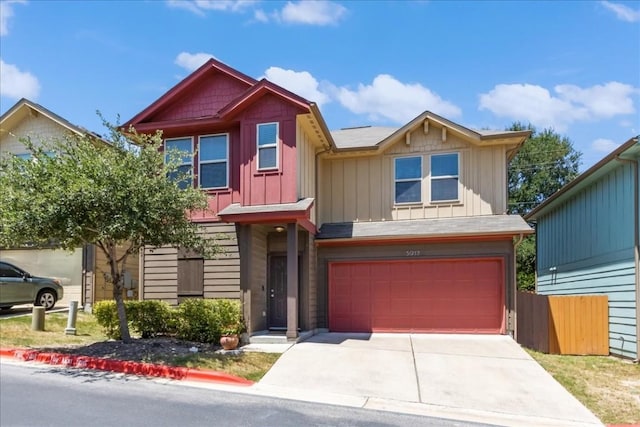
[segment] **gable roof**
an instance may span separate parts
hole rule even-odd
[[[572,196],[583,189],[590,185],[602,176],[606,174],[616,167],[621,164],[617,159],[623,159],[627,156],[638,159],[640,156],[640,134],[630,139],[621,145],[597,163],[570,182],[561,188],[530,212],[524,218],[528,221],[534,221],[546,214]]]
[[[420,126],[427,126],[432,123],[444,128],[471,143],[482,146],[507,144],[519,146],[530,136],[531,130],[520,131],[474,130],[455,123],[430,111],[425,111],[403,126],[399,128],[372,127],[349,128],[331,132],[339,150],[353,150],[382,151],[405,136],[407,132],[411,132]],[[514,156],[518,149],[514,149],[510,154],[510,158]]]
[[[249,88],[257,83],[257,80],[240,72],[213,58],[211,58],[199,68],[173,87],[159,98],[142,111],[125,123],[123,127],[128,128],[130,125],[142,122],[148,119],[172,102],[182,93],[207,78],[210,74],[220,72],[237,80],[245,84]]]
[[[218,114],[222,119],[230,118],[250,105],[252,102],[269,93],[277,96],[308,110],[311,102],[263,78],[263,79],[248,89],[243,93],[220,110]]]
[[[13,129],[26,117],[30,115],[41,115],[56,123],[69,131],[79,135],[90,135],[98,137],[99,136],[82,127],[75,125],[41,105],[27,99],[23,97],[0,117],[0,135],[8,133]]]

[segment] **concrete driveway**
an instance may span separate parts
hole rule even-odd
[[[255,388],[265,393],[296,399],[413,413],[500,425],[570,426],[601,425],[598,419],[572,396],[508,336],[438,335],[408,334],[352,334],[326,333],[317,335],[304,342],[295,345],[286,351]]]

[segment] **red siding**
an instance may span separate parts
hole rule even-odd
[[[242,179],[241,192],[241,204],[246,205],[255,205],[289,203],[297,201],[296,185],[297,181],[296,138],[296,117],[301,111],[291,104],[272,95],[267,95],[243,112],[240,118],[242,122],[242,132],[241,175]],[[278,170],[258,171],[256,151],[256,127],[258,123],[279,122],[279,141],[278,158],[279,165]]]
[[[374,262],[336,262],[330,264],[329,295],[329,326],[331,331],[348,332],[434,332],[457,333],[504,333],[504,272],[502,259],[473,259],[425,260]]]
[[[210,116],[214,115],[231,101],[247,90],[248,85],[224,74],[219,73],[211,76],[186,92],[175,102],[152,117],[149,121],[160,121],[179,120]]]

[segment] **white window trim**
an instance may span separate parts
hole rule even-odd
[[[279,122],[269,122],[265,123],[260,123],[256,124],[256,152],[257,170],[259,171],[278,170],[279,168],[279,129]],[[274,144],[260,145],[259,142],[259,130],[261,126],[273,125],[274,123],[276,126],[276,140]],[[260,168],[260,148],[272,148],[274,147],[276,148],[276,166],[268,167]]]
[[[194,139],[191,135],[191,137],[180,137],[168,138],[164,139],[164,149],[165,161],[166,163],[167,142],[169,141],[182,140],[189,139],[191,145],[190,149],[191,155],[191,161],[188,163],[182,163],[178,165],[180,167],[186,165],[191,165],[191,170],[190,174],[192,187],[194,180],[194,157],[195,153],[194,144]]]
[[[429,185],[429,199],[430,203],[434,204],[445,203],[460,202],[461,198],[460,177],[461,161],[461,157],[460,152],[448,152],[436,153],[430,154],[429,159],[429,176],[430,180]],[[458,175],[445,175],[434,177],[432,173],[432,158],[445,155],[450,155],[455,153],[457,156],[457,167]],[[450,179],[455,177],[457,180],[457,198],[453,199],[433,200],[432,188],[431,181],[436,180]]]
[[[191,147],[191,161],[188,163],[182,163],[178,166],[191,165],[192,167],[192,174],[193,176],[194,152],[194,138],[192,137],[176,137],[172,138],[166,138],[164,141],[164,153],[166,157],[167,147],[167,142],[170,141],[182,140],[189,139],[190,141]]]
[[[219,133],[221,134],[216,134],[198,135],[198,143],[199,147],[198,154],[198,184],[200,188],[213,190],[218,189],[225,189],[229,188],[229,156],[229,133]],[[226,171],[226,178],[225,185],[220,187],[201,187],[201,180],[202,172],[201,165],[205,164],[214,164],[216,163],[226,163],[227,166]],[[202,138],[210,137],[214,137],[217,136],[225,136],[226,142],[226,158],[222,159],[208,160],[202,161],[200,153],[202,152],[200,146]]]
[[[410,205],[421,204],[423,200],[424,176],[424,163],[422,155],[415,155],[413,156],[399,156],[393,158],[393,181],[394,205]],[[420,158],[420,178],[402,179],[396,179],[396,160],[404,158]],[[420,183],[420,198],[418,201],[402,202],[397,202],[396,185],[397,182],[413,182],[418,180]]]

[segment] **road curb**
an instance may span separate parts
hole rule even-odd
[[[12,349],[0,348],[0,357],[4,357],[24,361],[30,361],[54,365],[60,365],[82,369],[90,369],[153,377],[159,377],[177,380],[200,381],[220,383],[238,386],[251,386],[255,382],[222,372],[211,370],[176,367],[155,364],[85,356],[43,352],[37,350],[23,349]]]

